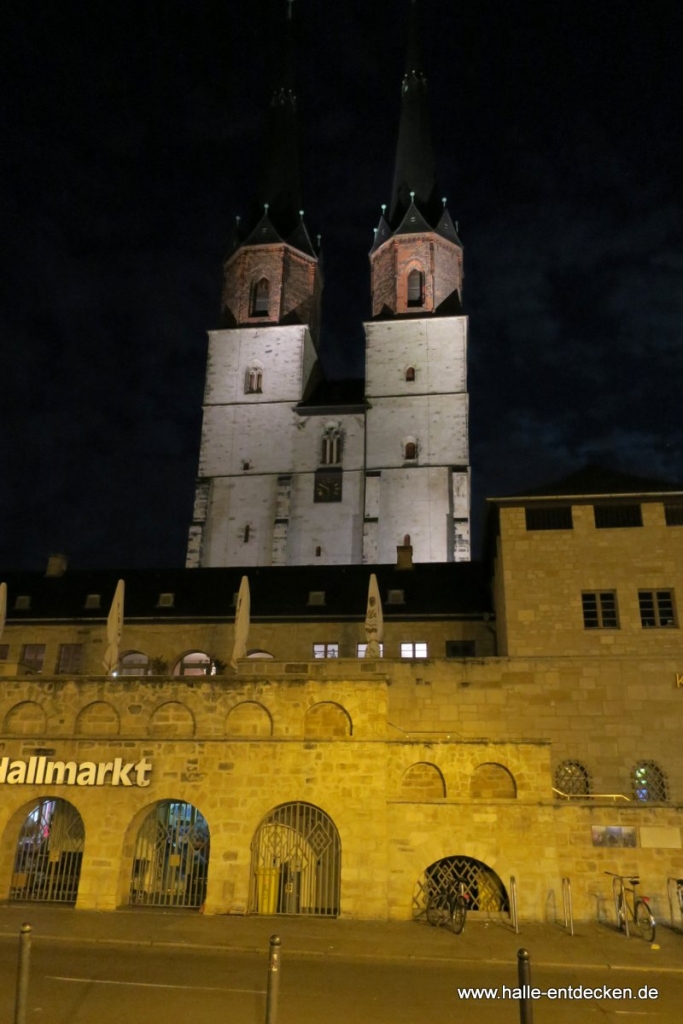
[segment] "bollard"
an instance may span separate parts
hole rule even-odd
[[[30,924],[24,923],[20,930],[18,967],[14,1024],[25,1024],[27,1007],[31,940],[31,934],[32,930]]]
[[[276,1024],[277,1016],[277,1006],[279,990],[280,966],[280,957],[281,941],[278,935],[272,935],[270,938],[270,945],[266,1000],[266,1011],[265,1024]]]
[[[520,1024],[533,1024],[533,1012],[532,1001],[530,997],[531,986],[530,963],[530,956],[527,950],[523,948],[518,951],[518,973],[519,987],[521,991],[520,1000]]]

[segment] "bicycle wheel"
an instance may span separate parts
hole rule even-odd
[[[637,900],[635,907],[635,920],[642,936],[647,942],[654,943],[655,931],[655,921],[650,911],[648,904],[643,900]]]
[[[467,913],[467,906],[465,901],[462,897],[458,897],[453,906],[453,911],[451,919],[451,926],[454,933],[459,935],[463,930],[465,925]]]
[[[625,930],[626,920],[625,914],[627,913],[624,904],[624,897],[622,893],[616,897],[615,904],[616,910],[617,926],[619,930]]]
[[[426,916],[429,923],[434,926],[437,927],[447,922],[449,917],[449,911],[446,897],[443,895],[436,895],[428,899],[426,910]]]

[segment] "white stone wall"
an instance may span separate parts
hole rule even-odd
[[[382,471],[380,489],[380,508],[377,553],[377,563],[395,563],[397,545],[402,544],[405,535],[410,534],[414,562],[445,562],[453,560],[452,525],[449,502],[450,472],[445,467],[426,468],[413,467]]]
[[[373,399],[367,413],[366,469],[370,470],[404,466],[405,462],[403,445],[406,438],[414,438],[417,444],[417,466],[460,466],[468,464],[468,398],[467,394],[447,395],[429,395]]]
[[[359,468],[354,471],[343,471],[342,502],[314,503],[314,474],[299,474],[293,479],[292,504],[287,551],[287,565],[323,564],[359,564],[362,560],[363,488],[363,473]],[[315,555],[318,547],[322,550],[320,555]]]
[[[467,317],[448,317],[444,318],[395,320],[365,324],[366,342],[366,395],[370,398],[395,395],[438,394],[453,394],[466,391]],[[415,370],[415,381],[405,381],[405,369],[411,365]]]
[[[221,330],[209,332],[209,346],[205,392],[205,405],[232,403],[261,404],[276,401],[297,402],[301,399],[306,382],[316,358],[312,341],[307,327],[298,325]],[[245,382],[248,369],[255,360],[263,365],[263,390],[261,394],[245,394]]]

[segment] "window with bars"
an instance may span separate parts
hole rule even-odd
[[[621,505],[594,505],[594,518],[596,528],[619,528],[642,527],[642,514],[640,504],[625,504]]]
[[[339,643],[313,643],[313,655],[314,659],[318,659],[339,658]]]
[[[600,591],[598,592],[582,592],[582,604],[584,625],[585,629],[609,628],[615,629],[619,627],[616,591]]]
[[[644,590],[638,592],[641,625],[645,628],[674,628],[676,624],[673,590]]]
[[[42,671],[46,648],[44,644],[28,644],[23,646],[21,662],[27,668],[38,673]]]
[[[56,668],[57,674],[77,674],[81,672],[82,664],[83,648],[83,644],[62,644],[59,648],[57,664]]]
[[[428,645],[424,642],[402,642],[400,646],[400,653],[402,658],[424,658],[428,657]]]
[[[565,506],[545,507],[530,507],[525,509],[526,523],[526,531],[552,530],[569,530],[573,529],[572,509],[570,505]]]
[[[676,504],[670,503],[664,505],[665,517],[666,526],[683,526],[683,504]]]
[[[568,760],[562,762],[557,766],[555,774],[555,788],[565,795],[573,795],[578,796],[591,794],[591,782],[589,774],[584,765],[577,761]]]
[[[666,775],[657,763],[651,760],[644,760],[636,763],[632,771],[632,790],[634,798],[641,802],[665,802],[668,798],[668,788]]]

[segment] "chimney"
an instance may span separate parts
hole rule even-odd
[[[66,571],[68,564],[68,556],[64,554],[52,554],[48,557],[48,561],[45,575],[46,579],[50,577],[54,578],[61,577]]]
[[[406,534],[402,545],[397,545],[397,557],[396,570],[406,570],[414,568],[412,555],[413,551],[410,541],[410,535]]]

